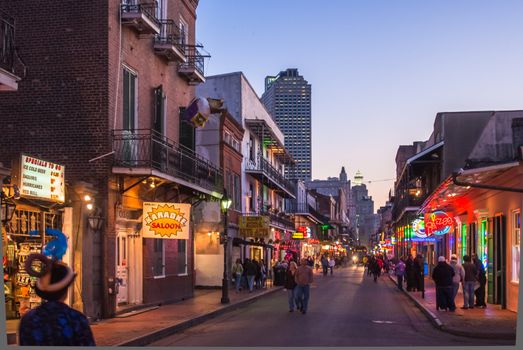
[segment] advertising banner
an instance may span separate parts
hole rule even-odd
[[[191,205],[183,203],[143,202],[143,224],[142,228],[143,234],[143,238],[183,239],[189,239],[189,235],[190,213]]]

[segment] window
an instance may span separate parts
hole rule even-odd
[[[165,277],[165,254],[164,239],[153,239],[153,245],[154,243],[153,252],[153,274],[155,278],[160,278]]]
[[[136,82],[137,76],[127,69],[124,68],[123,77],[123,129],[125,130],[134,131],[136,124]]]
[[[180,18],[180,21],[179,26],[181,35],[183,40],[182,45],[188,45],[189,43],[189,37],[188,39],[189,33],[189,28],[187,22],[182,18]]]
[[[179,239],[181,240],[177,240],[178,246],[178,251],[177,249],[178,254],[177,259],[177,274],[180,275],[187,275],[187,240],[183,240]]]
[[[512,282],[519,283],[520,267],[520,248],[521,226],[521,214],[519,210],[513,212],[512,219],[512,278]]]
[[[195,128],[190,122],[184,121],[182,117],[186,108],[180,108],[180,114],[179,121],[180,119],[179,130],[179,143],[184,146],[194,151],[195,149]]]
[[[234,203],[233,201],[234,209],[240,211],[241,211],[241,200],[240,181],[240,176],[236,174],[234,174]]]

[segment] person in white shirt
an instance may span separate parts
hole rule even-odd
[[[335,261],[334,257],[331,256],[329,260],[329,262],[330,274],[333,275],[333,270],[335,265]]]

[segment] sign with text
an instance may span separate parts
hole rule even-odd
[[[446,212],[442,211],[436,211],[432,213],[425,214],[424,223],[426,236],[437,235],[443,235],[448,233],[452,231],[454,222],[453,218],[449,216]]]
[[[258,229],[267,229],[269,228],[270,220],[268,216],[240,216],[238,224],[239,228]]]
[[[183,203],[143,202],[143,238],[183,239],[189,239],[189,230],[191,205]]]
[[[302,232],[293,232],[292,237],[292,239],[304,239],[304,233]]]
[[[35,198],[63,203],[65,199],[65,181],[64,174],[65,166],[35,158],[22,154],[21,158],[19,178],[20,186],[19,186],[21,196]]]

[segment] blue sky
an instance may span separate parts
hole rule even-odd
[[[312,106],[313,178],[321,179],[338,175],[343,164],[351,177],[359,169],[368,181],[395,178],[395,155],[399,145],[427,139],[430,135],[436,113],[446,111],[523,109],[523,1],[443,0],[434,1],[312,0],[201,0],[197,10],[197,38],[212,56],[206,63],[206,75],[242,71],[261,97],[265,77],[288,68],[296,68],[312,86]],[[393,181],[366,183],[377,208],[385,203]]]

